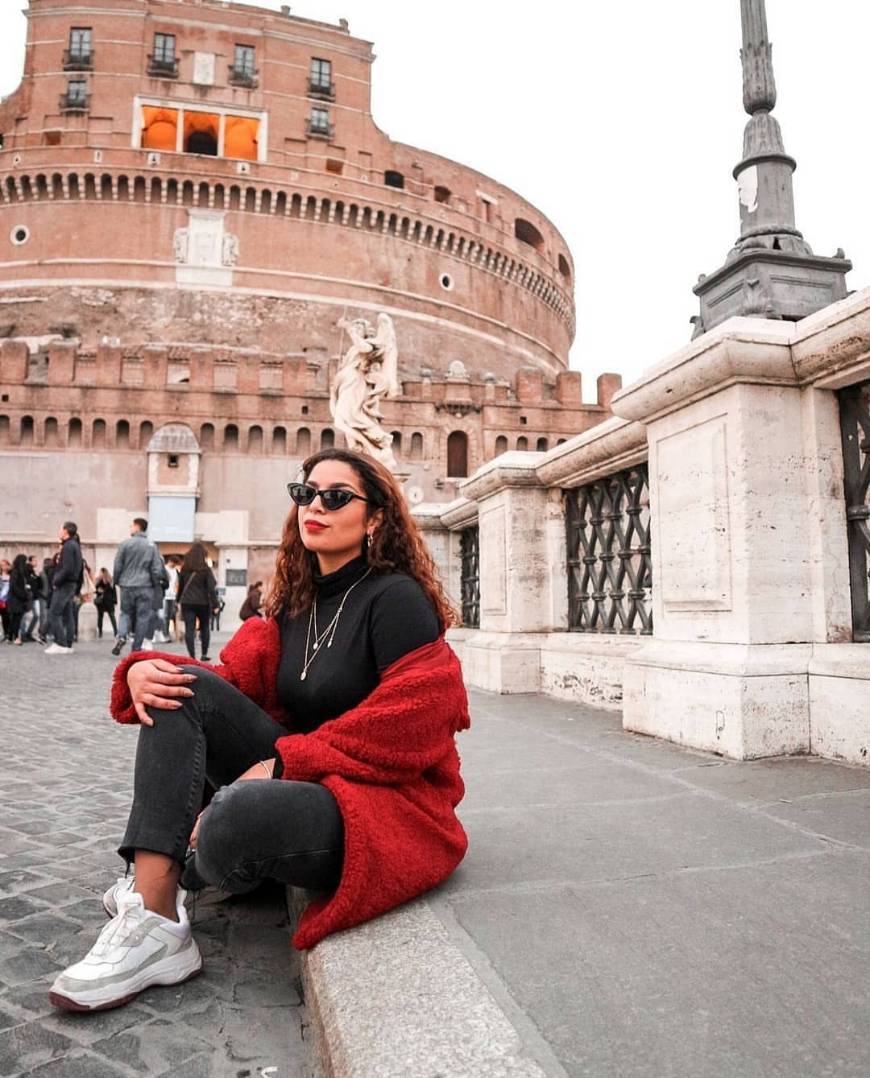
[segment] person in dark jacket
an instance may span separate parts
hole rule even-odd
[[[106,568],[100,568],[95,581],[95,596],[94,601],[98,614],[97,626],[98,638],[102,639],[103,633],[103,616],[107,614],[113,629],[113,636],[117,636],[117,625],[115,615],[115,609],[117,601],[116,591],[110,574]]]
[[[81,583],[83,572],[83,561],[77,526],[74,522],[68,521],[63,524],[60,530],[61,552],[52,582],[52,592],[49,613],[49,625],[55,641],[45,650],[45,654],[68,654],[73,652],[74,624],[73,602]]]
[[[239,616],[242,621],[252,617],[262,617],[261,608],[262,599],[261,597],[263,582],[258,581],[248,588],[247,596],[240,609]]]
[[[196,625],[198,620],[203,661],[211,661],[207,655],[210,639],[210,614],[219,608],[215,577],[206,560],[206,551],[201,543],[194,543],[185,556],[179,576],[179,597],[185,629],[185,642],[190,658],[195,658]]]
[[[39,623],[37,631],[37,639],[43,644],[47,643],[49,605],[52,592],[52,584],[55,568],[54,558],[47,557],[43,559],[43,566],[39,577],[41,598],[40,602]]]
[[[41,619],[41,610],[43,597],[41,579],[36,567],[36,557],[32,555],[27,557],[26,570],[27,585],[30,595],[30,602],[28,615],[23,619],[21,629],[19,634],[22,642],[32,641]]]
[[[21,645],[20,631],[22,619],[29,607],[31,600],[30,594],[27,584],[27,559],[25,554],[20,553],[14,559],[10,573],[9,584],[9,590],[7,600],[8,624],[7,639],[17,645]]]

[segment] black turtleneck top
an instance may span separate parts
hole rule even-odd
[[[330,649],[325,640],[308,666],[306,678],[301,681],[309,619],[308,611],[293,619],[284,614],[281,621],[281,652],[276,689],[280,704],[293,717],[295,729],[307,733],[359,704],[377,685],[384,670],[402,656],[438,638],[439,625],[435,610],[417,582],[404,574],[373,571],[366,576],[367,564],[364,556],[351,561],[332,574],[313,576],[317,591],[316,618],[318,633],[323,633],[351,585],[357,584],[347,597]]]

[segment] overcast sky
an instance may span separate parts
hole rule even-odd
[[[566,238],[576,262],[577,333],[570,364],[585,373],[584,397],[592,397],[595,376],[604,371],[619,371],[627,382],[688,340],[697,302],[690,289],[700,273],[718,268],[739,232],[737,193],[731,170],[741,156],[743,126],[739,0],[535,0],[453,0],[400,4],[392,0],[298,0],[293,13],[332,22],[348,17],[351,33],[374,42],[373,111],[376,122],[391,137],[456,159],[511,187],[549,216]],[[841,245],[856,267],[847,280],[852,290],[870,285],[870,138],[867,133],[870,2],[859,0],[767,0],[768,18],[779,96],[775,114],[782,126],[786,150],[798,160],[795,182],[797,225],[817,253],[830,255]],[[17,86],[23,57],[24,23],[21,0],[0,0],[0,96]],[[279,9],[280,0],[261,0],[257,6]]]

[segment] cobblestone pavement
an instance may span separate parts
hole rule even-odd
[[[182,986],[151,989],[125,1008],[88,1015],[68,1015],[50,1006],[46,993],[56,971],[84,955],[105,920],[99,897],[123,867],[115,851],[126,820],[137,732],[113,723],[107,716],[108,685],[114,662],[108,640],[78,646],[73,656],[45,656],[38,645],[0,647],[0,807],[0,1076],[38,1076],[42,1078],[131,1078],[142,1075],[205,1078],[308,1078],[305,1011],[299,996],[298,963],[289,941],[283,888],[234,899],[208,891],[199,896],[194,916],[195,932],[206,963],[203,974]]]

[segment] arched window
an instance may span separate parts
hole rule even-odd
[[[82,423],[81,419],[75,417],[70,419],[68,427],[68,434],[67,443],[68,447],[73,448],[81,447],[82,443]]]
[[[34,440],[34,421],[32,416],[25,416],[21,418],[20,427],[20,445],[25,446],[32,445]]]
[[[394,454],[401,454],[402,437],[401,432],[392,430],[391,435],[392,440],[391,447]]]
[[[422,460],[424,446],[422,433],[418,432],[414,432],[411,437],[410,460]]]
[[[49,417],[45,419],[44,432],[44,444],[48,447],[55,447],[59,445],[59,439],[58,422],[55,417]]]
[[[273,431],[272,436],[272,452],[276,454],[285,455],[287,450],[287,435],[286,428],[282,426],[276,426]]]
[[[311,451],[311,431],[306,427],[302,427],[297,431],[296,442],[296,455],[302,458],[307,457]]]
[[[519,241],[531,246],[537,251],[542,252],[544,248],[544,241],[543,237],[537,228],[527,220],[520,218],[515,218],[515,236]]]
[[[520,436],[517,440],[516,449],[519,451],[528,451],[528,439],[524,436]]]
[[[203,423],[200,429],[199,443],[201,449],[213,449],[215,442],[215,426],[211,423]]]
[[[0,445],[4,445],[9,444],[10,434],[10,421],[8,415],[0,415]]]
[[[467,477],[468,472],[468,437],[463,431],[454,431],[448,436],[447,445],[447,476],[453,478]]]
[[[566,440],[565,438],[559,438],[557,441],[557,446],[565,444]]]
[[[94,420],[92,427],[91,438],[91,444],[93,448],[104,448],[106,444],[106,423],[104,419],[99,418]]]
[[[334,448],[335,438],[334,432],[331,428],[326,428],[321,432],[320,446],[321,450]]]
[[[140,425],[138,447],[141,449],[146,449],[153,434],[153,424],[149,421],[143,421]]]
[[[238,427],[234,424],[229,424],[224,428],[223,445],[224,450],[231,451],[237,451],[239,447],[239,434]]]
[[[496,438],[495,447],[495,455],[497,456],[507,451],[508,447],[508,441],[506,436],[501,435]]]
[[[115,444],[116,448],[127,449],[130,443],[130,430],[129,421],[121,419],[116,423],[115,436]]]
[[[560,253],[558,257],[558,264],[559,270],[562,275],[567,281],[571,281],[571,270],[570,265],[565,255]]]
[[[546,452],[548,449],[548,439],[545,437],[541,437],[537,439],[536,450],[540,452]]]
[[[248,438],[248,453],[259,454],[263,452],[263,428],[256,424],[249,429]]]

